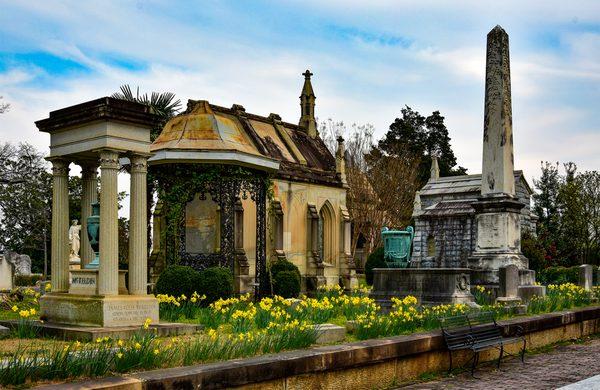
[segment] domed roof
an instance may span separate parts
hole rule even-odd
[[[233,150],[256,155],[261,155],[258,151],[240,128],[235,118],[222,113],[214,113],[208,102],[204,100],[192,101],[188,103],[191,109],[184,113],[173,118],[167,123],[159,136],[153,143],[151,147],[152,152],[164,149],[215,150]]]

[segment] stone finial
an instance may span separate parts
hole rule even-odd
[[[336,161],[336,171],[340,176],[342,182],[346,185],[345,164],[345,142],[342,136],[337,137],[338,146],[335,157]]]
[[[440,171],[439,167],[438,158],[437,156],[431,156],[430,178],[430,180],[435,180],[439,179],[440,175]]]
[[[422,211],[422,205],[420,195],[420,191],[416,191],[414,200],[413,205],[413,217],[421,215]]]
[[[318,134],[316,121],[314,113],[315,101],[316,97],[313,90],[311,82],[311,76],[313,75],[308,69],[302,74],[305,78],[300,98],[301,110],[301,116],[299,124],[311,138],[315,138]]]
[[[514,173],[512,116],[509,47],[508,34],[499,26],[495,26],[487,35],[486,73],[485,100],[482,175],[482,195],[498,195],[502,194],[514,196],[515,192]]]

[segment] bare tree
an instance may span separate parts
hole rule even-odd
[[[352,253],[355,254],[359,238],[362,236],[366,242],[367,253],[381,244],[381,229],[385,226],[401,228],[410,224],[415,193],[417,189],[420,159],[406,147],[393,156],[384,155],[373,148],[374,127],[369,124],[362,125],[352,124],[349,128],[341,121],[328,120],[320,123],[320,134],[328,148],[333,154],[337,148],[336,139],[341,135],[345,140],[346,179],[348,183],[347,206],[353,220],[352,239]]]
[[[0,114],[2,114],[10,110],[10,104],[8,103],[1,103],[0,101]],[[4,99],[3,98],[3,96],[0,96],[0,100]]]

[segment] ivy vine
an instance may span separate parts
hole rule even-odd
[[[218,183],[252,181],[258,180],[262,181],[266,190],[266,200],[269,205],[273,198],[272,178],[269,174],[244,167],[218,164],[201,164],[179,163],[151,167],[151,173],[159,192],[159,197],[163,204],[163,210],[167,227],[161,231],[161,241],[165,244],[166,264],[179,264],[182,243],[179,233],[179,224],[184,215],[186,205],[196,194],[207,191],[210,186]]]

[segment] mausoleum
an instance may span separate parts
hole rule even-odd
[[[188,265],[199,270],[212,266],[224,266],[233,269],[236,293],[268,291],[267,262],[276,259],[286,259],[297,265],[302,276],[302,290],[307,291],[324,284],[337,284],[341,280],[348,287],[355,282],[354,267],[350,254],[350,217],[346,207],[346,187],[344,167],[344,144],[340,137],[336,157],[331,154],[318,134],[314,112],[315,96],[311,83],[311,73],[306,70],[300,98],[301,116],[298,125],[283,121],[279,115],[262,116],[246,112],[243,106],[234,103],[230,108],[214,105],[205,100],[189,100],[185,111],[168,122],[151,146],[150,171],[157,181],[160,195],[154,215],[153,249],[150,264],[154,278],[169,264]]]
[[[412,261],[416,267],[467,267],[469,257],[475,249],[477,233],[477,226],[473,205],[481,193],[481,174],[441,177],[434,158],[431,177],[425,185],[417,194],[413,215],[415,222],[415,233]],[[524,206],[520,211],[520,221],[522,229],[534,233],[536,229],[537,216],[531,213],[530,203],[533,192],[522,171],[515,169],[514,174],[516,198]]]

